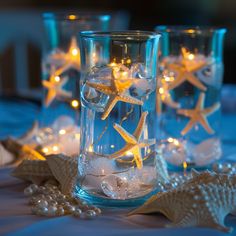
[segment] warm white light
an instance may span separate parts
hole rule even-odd
[[[176,139],[174,139],[173,143],[177,146],[179,146],[179,141]]]
[[[112,145],[109,147],[113,148],[116,146]]]
[[[93,152],[93,147],[94,146],[90,145],[88,150],[89,152]]]
[[[58,82],[60,81],[60,77],[59,76],[55,76],[54,79],[57,83]]]
[[[127,151],[126,154],[128,156],[133,156],[133,153],[129,151]]]
[[[72,100],[71,102],[71,106],[75,108],[77,108],[79,106],[79,102],[76,100]]]
[[[46,147],[42,149],[43,154],[44,153],[48,153],[49,151],[50,150]]]
[[[73,56],[77,56],[78,54],[78,49],[74,48],[74,50],[73,48],[71,52]]]
[[[188,57],[189,60],[193,60],[195,56],[193,55],[195,54],[189,54]]]
[[[187,167],[187,162],[184,161],[183,164],[183,168],[186,169]]]
[[[56,152],[59,150],[58,145],[57,147],[56,145],[52,147],[52,149],[55,153]]]
[[[164,88],[160,87],[162,88],[159,88],[159,92],[160,94],[164,94]]]
[[[171,143],[175,140],[174,139],[170,137],[171,138],[169,138],[166,140]]]
[[[64,135],[66,132],[67,131],[63,129],[62,128],[59,132],[60,135]]]

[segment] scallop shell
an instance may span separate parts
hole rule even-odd
[[[62,193],[67,194],[72,194],[74,190],[76,184],[78,173],[78,162],[77,158],[71,157],[66,156],[62,154],[58,154],[60,155],[50,155],[46,157],[46,159],[51,170],[54,176],[60,184]]]
[[[23,160],[19,166],[17,166],[11,174],[12,176],[28,181],[32,182],[36,184],[40,184],[49,179],[54,178],[54,177],[46,161],[36,160]]]
[[[209,171],[201,173],[194,171],[192,179],[175,189],[173,189],[167,192],[158,193],[150,198],[144,205],[133,211],[128,215],[138,214],[142,214],[158,212],[162,213],[174,223],[167,226],[182,227],[191,227],[198,226],[217,229],[226,232],[231,232],[233,228],[224,226],[224,218],[230,213],[236,212],[236,176],[230,176],[223,174],[217,174]]]

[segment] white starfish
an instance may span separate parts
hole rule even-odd
[[[42,83],[45,88],[48,89],[47,95],[45,101],[45,105],[48,106],[51,104],[54,99],[58,96],[71,98],[72,96],[72,92],[64,90],[62,87],[67,83],[68,79],[67,77],[63,78],[59,77],[54,70],[53,70],[52,74],[49,79],[49,81],[44,79]]]
[[[134,78],[129,78],[129,73],[126,71],[121,70],[121,68],[116,67],[112,67],[112,77],[110,81],[111,84],[109,86],[107,85],[89,82],[87,80],[87,85],[109,96],[109,99],[107,103],[103,113],[101,119],[104,120],[108,117],[110,113],[118,101],[120,101],[133,104],[142,105],[143,105],[143,101],[137,99],[128,94],[127,91],[133,84]]]
[[[206,62],[202,60],[198,61],[193,58],[189,58],[190,55],[195,56],[189,53],[188,53],[186,49],[182,47],[182,60],[180,64],[175,63],[171,63],[167,65],[168,69],[176,73],[176,77],[174,81],[169,85],[169,90],[171,90],[177,87],[183,83],[183,82],[187,81],[193,85],[201,90],[206,91],[207,89],[199,80],[194,74],[196,72],[202,68],[206,66]]]
[[[131,152],[133,155],[138,169],[141,169],[143,165],[143,161],[141,152],[141,148],[149,147],[150,146],[155,144],[156,143],[155,139],[147,139],[141,140],[141,136],[143,132],[148,112],[143,112],[140,119],[137,127],[134,133],[132,134],[129,133],[123,128],[118,124],[114,123],[114,127],[121,136],[126,142],[127,143],[123,148],[116,152],[110,155],[111,158],[118,158],[126,155],[127,152]]]
[[[81,66],[80,59],[80,50],[77,43],[76,37],[72,37],[69,49],[67,53],[62,52],[56,53],[55,53],[50,56],[52,60],[60,61],[62,64],[62,66],[57,69],[56,74],[56,75],[60,75],[67,70],[71,68],[80,71]]]
[[[205,97],[205,93],[201,93],[198,100],[196,107],[193,109],[181,109],[177,110],[177,113],[184,116],[190,117],[190,120],[183,130],[181,132],[182,135],[184,135],[188,133],[196,123],[200,123],[205,130],[210,134],[212,134],[215,132],[214,131],[210,126],[208,122],[207,117],[216,111],[220,108],[220,103],[218,102],[211,106],[212,107],[204,108]]]

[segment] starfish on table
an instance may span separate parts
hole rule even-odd
[[[194,74],[196,72],[202,68],[206,66],[206,62],[201,60],[202,61],[197,61],[193,59],[190,59],[189,56],[190,55],[185,48],[182,48],[182,60],[180,64],[175,63],[171,63],[167,65],[168,69],[176,73],[176,77],[174,81],[169,85],[169,90],[171,90],[175,88],[184,82],[187,81],[193,85],[201,90],[206,91],[207,89],[199,80]]]
[[[72,37],[69,49],[67,53],[62,52],[56,53],[55,53],[50,56],[52,60],[61,61],[62,65],[62,66],[57,69],[56,74],[56,75],[60,75],[61,74],[67,70],[71,68],[80,71],[80,50],[77,43],[76,37]]]
[[[44,79],[42,83],[45,88],[48,89],[47,95],[45,101],[45,105],[48,106],[49,106],[56,97],[59,96],[71,98],[72,97],[72,93],[69,91],[64,90],[62,87],[67,83],[68,79],[67,77],[63,78],[59,77],[56,73],[54,70],[51,76],[50,75],[49,81]]]
[[[181,115],[186,116],[190,118],[190,120],[183,130],[181,132],[182,135],[184,135],[188,133],[196,123],[200,123],[205,130],[210,134],[214,134],[214,131],[210,126],[208,122],[207,117],[216,111],[220,108],[220,103],[218,102],[211,106],[212,107],[204,108],[205,94],[206,93],[201,93],[198,99],[196,107],[193,109],[181,109],[177,110],[177,113]]]
[[[87,80],[87,85],[99,91],[100,92],[105,94],[109,96],[108,102],[107,103],[104,109],[101,119],[104,120],[108,117],[110,113],[118,101],[122,101],[122,102],[140,105],[143,105],[143,101],[137,99],[128,94],[127,91],[132,85],[134,80],[136,79],[132,78],[129,78],[128,74],[130,74],[126,71],[121,71],[120,68],[116,67],[111,67],[112,71],[112,77],[110,81],[111,84],[109,86],[107,85],[89,82]]]
[[[130,152],[133,154],[135,163],[136,163],[138,169],[141,169],[143,165],[143,161],[141,152],[141,148],[149,147],[150,146],[155,144],[156,143],[155,139],[147,139],[141,140],[141,136],[143,132],[145,126],[146,118],[148,114],[148,112],[143,112],[140,119],[137,127],[134,133],[132,134],[129,133],[123,128],[118,124],[114,123],[114,127],[121,136],[126,142],[127,143],[123,148],[116,152],[110,155],[111,158],[117,158],[128,155],[125,153]]]
[[[163,103],[171,107],[176,109],[180,107],[180,104],[174,101],[172,98],[168,88],[168,85],[165,81],[159,88],[157,91],[157,105],[156,103],[157,109],[157,113],[160,114],[161,114],[162,110],[162,103]]]

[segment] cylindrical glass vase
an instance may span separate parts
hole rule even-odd
[[[96,203],[108,205],[116,205],[135,204],[156,189],[157,176],[156,161],[156,104],[155,100],[156,94],[156,81],[157,55],[159,35],[152,32],[129,31],[125,32],[81,32],[82,43],[81,56],[82,61],[81,94],[82,109],[81,114],[81,147],[79,161],[79,176],[78,191],[81,197]]]
[[[43,103],[40,124],[41,129],[37,138],[38,142],[44,147],[43,150],[45,154],[59,153],[63,152],[69,155],[77,153],[79,146],[79,133],[80,105],[80,92],[79,88],[80,72],[80,42],[79,33],[83,30],[109,30],[109,24],[110,16],[106,15],[82,14],[61,14],[45,13],[43,16],[45,26],[46,34],[43,51],[42,69]]]
[[[225,29],[219,29],[203,27],[191,27],[185,26],[177,27],[159,26],[155,29],[162,34],[162,39],[160,43],[160,57],[158,81],[157,104],[157,110],[159,117],[159,128],[161,132],[160,139],[160,145],[163,155],[169,164],[169,167],[181,167],[185,168],[190,167],[201,168],[209,165],[220,158],[222,154],[220,135],[220,122],[221,118],[220,99],[220,94],[223,76],[223,64],[222,60],[223,44]]]

